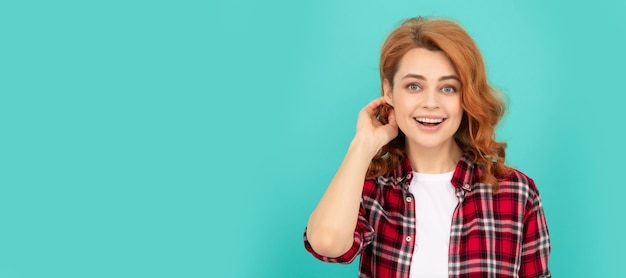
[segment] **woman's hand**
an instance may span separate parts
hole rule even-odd
[[[310,216],[307,228],[307,238],[313,250],[321,255],[329,257],[338,257],[347,252],[354,245],[354,235],[357,224],[364,181],[370,161],[382,147],[398,135],[398,128],[393,110],[389,111],[388,124],[383,124],[376,118],[379,107],[387,103],[382,98],[378,98],[369,103],[359,112],[355,136],[340,166],[319,203]]]
[[[395,118],[395,114],[393,110],[391,110],[388,116],[388,124],[382,124],[377,118],[376,112],[381,105],[385,105],[386,103],[383,96],[372,101],[368,104],[359,112],[357,121],[356,134],[354,139],[366,145],[371,153],[376,153],[381,148],[395,138],[398,134],[398,127]]]

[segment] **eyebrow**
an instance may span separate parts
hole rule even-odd
[[[438,81],[450,80],[451,79],[458,81],[460,84],[461,82],[460,78],[455,75],[448,75],[440,77]],[[424,76],[416,74],[410,74],[410,73],[401,78],[403,79],[408,78],[414,78],[423,80],[427,80],[426,79]]]

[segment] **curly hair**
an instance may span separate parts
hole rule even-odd
[[[488,84],[484,62],[477,45],[469,35],[459,24],[447,19],[433,19],[421,17],[407,19],[388,35],[382,46],[379,66],[381,82],[386,79],[393,88],[393,79],[402,58],[409,50],[416,48],[423,48],[433,51],[442,51],[448,56],[459,75],[462,84],[460,92],[461,104],[464,112],[461,124],[454,136],[456,142],[467,156],[482,168],[481,182],[491,185],[496,192],[498,188],[498,179],[505,177],[510,169],[504,164],[506,143],[495,141],[495,128],[505,112],[505,104],[498,92]],[[368,178],[376,177],[387,173],[395,169],[405,156],[405,135],[400,131],[397,137],[383,147],[370,163],[367,173]],[[377,115],[382,124],[386,124],[388,114],[393,108],[388,105],[383,105],[377,110]]]

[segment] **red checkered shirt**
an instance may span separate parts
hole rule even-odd
[[[451,181],[459,201],[453,213],[451,225],[448,262],[448,277],[552,277],[548,268],[550,248],[549,234],[541,201],[534,181],[521,172],[514,169],[508,178],[499,181],[499,191],[494,195],[490,186],[479,181],[481,169],[464,155],[458,163]],[[415,238],[415,207],[413,196],[408,190],[412,176],[412,169],[408,159],[404,159],[400,166],[391,173],[365,181],[358,220],[351,249],[341,256],[336,258],[322,256],[313,251],[306,237],[306,230],[304,236],[305,248],[317,258],[325,262],[350,263],[360,254],[359,277],[409,277]]]

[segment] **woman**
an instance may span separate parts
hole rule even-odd
[[[533,180],[517,170],[505,165],[505,143],[495,141],[495,129],[504,112],[504,104],[487,82],[483,59],[475,43],[462,27],[452,21],[419,17],[409,19],[389,34],[382,47],[380,65],[382,97],[372,101],[360,111],[355,134],[343,161],[318,204],[310,216],[304,238],[306,249],[319,259],[327,262],[350,263],[360,254],[360,277],[549,277],[548,260],[550,249],[549,235],[540,198]]]

